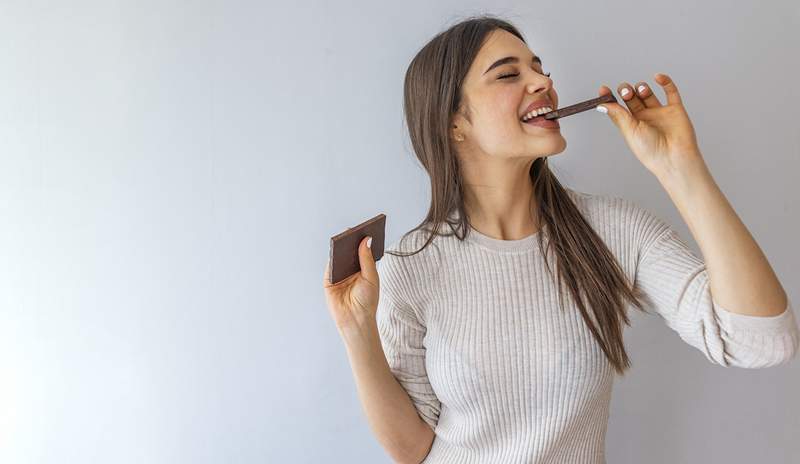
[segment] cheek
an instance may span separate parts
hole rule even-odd
[[[508,152],[524,128],[520,127],[521,123],[517,116],[523,98],[519,88],[515,89],[511,86],[501,86],[481,95],[475,95],[480,104],[475,106],[479,110],[475,122],[479,128],[474,138],[480,146],[488,152]]]
[[[518,92],[510,88],[498,90],[490,99],[486,101],[486,111],[491,121],[491,125],[498,128],[507,125],[511,122],[515,122],[521,100]]]

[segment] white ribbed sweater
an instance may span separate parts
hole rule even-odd
[[[471,228],[466,240],[439,236],[422,252],[408,258],[385,254],[378,264],[381,288],[377,318],[382,346],[393,374],[408,393],[422,419],[434,429],[436,437],[424,463],[605,463],[604,448],[614,371],[588,329],[566,288],[564,312],[559,309],[555,283],[548,275],[537,241],[538,233],[519,240],[498,240]],[[772,317],[745,316],[724,310],[712,299],[705,265],[666,223],[628,199],[566,189],[589,223],[605,242],[628,277],[645,293],[649,312],[656,311],[685,342],[701,351],[713,364],[750,368],[773,366],[792,359],[798,348],[799,332],[790,302],[783,314]],[[387,250],[412,251],[424,244],[425,233],[418,231],[387,246]],[[549,265],[555,273],[553,257]]]

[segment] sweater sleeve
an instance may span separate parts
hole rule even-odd
[[[426,329],[412,309],[392,296],[382,287],[376,317],[382,346],[392,373],[408,394],[419,415],[434,430],[436,426],[441,408],[440,402],[429,382],[426,369],[425,360],[426,347],[422,344]],[[382,279],[381,286],[385,285]]]
[[[785,363],[792,359],[798,350],[799,332],[790,300],[783,313],[775,316],[750,316],[732,312],[719,305],[711,294],[707,270],[704,262],[691,250],[678,233],[659,218],[632,202],[625,200],[624,207],[631,213],[628,217],[632,226],[637,263],[634,286],[644,292],[645,300],[664,320],[667,326],[676,332],[685,342],[701,351],[710,362],[726,367],[755,368],[765,368]]]

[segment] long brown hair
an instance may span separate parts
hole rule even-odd
[[[413,253],[384,252],[397,256],[410,256],[420,252],[430,244],[436,235],[455,235],[460,240],[464,240],[469,232],[468,219],[464,205],[463,186],[458,161],[447,133],[451,119],[462,103],[462,85],[468,70],[488,34],[497,29],[508,31],[526,43],[520,32],[507,21],[488,15],[481,15],[460,22],[437,35],[418,52],[407,69],[404,84],[404,112],[414,152],[431,179],[431,203],[424,221],[402,237],[424,228],[430,233],[422,247]],[[610,250],[582,215],[564,188],[551,171],[545,156],[535,160],[530,170],[542,233],[537,240],[544,256],[553,248],[559,278],[557,284],[560,306],[563,311],[562,282],[569,290],[591,332],[617,373],[621,375],[631,366],[624,347],[621,322],[631,325],[625,311],[625,300],[646,313],[639,299],[640,292],[629,285],[629,281]],[[439,230],[447,223],[453,233],[440,234]],[[547,250],[543,245],[543,234],[548,235]],[[591,308],[595,321],[590,316],[586,307]],[[545,258],[548,273],[552,276],[552,272]],[[454,219],[449,216],[452,212],[458,213]],[[586,300],[580,296],[582,290]]]
[[[418,226],[404,234],[403,238],[417,230],[424,229],[430,233],[421,249],[407,254],[386,250],[388,254],[406,257],[421,252],[431,243],[436,235],[455,235],[460,240],[464,240],[469,232],[469,220],[464,207],[464,193],[458,159],[448,137],[448,130],[453,116],[462,105],[462,84],[471,64],[490,32],[500,28],[510,32],[526,43],[520,32],[508,22],[490,15],[482,15],[464,20],[438,34],[417,53],[406,71],[404,86],[404,113],[414,152],[430,177],[431,187],[431,202],[426,217]],[[646,313],[640,299],[641,293],[631,285],[616,259],[603,241],[591,227],[548,166],[545,156],[534,160],[530,171],[542,232],[538,240],[543,255],[548,258],[551,247],[555,254],[555,263],[558,274],[557,284],[560,306],[563,311],[562,284],[566,285],[592,334],[617,373],[623,375],[631,365],[623,343],[622,324],[631,325],[625,310],[626,301]],[[446,222],[453,233],[440,234],[439,230]],[[546,250],[542,238],[545,233],[548,237]],[[552,276],[549,264],[545,258],[546,271]],[[454,219],[449,216],[452,212],[458,213]],[[595,320],[590,315],[586,307],[590,308]]]

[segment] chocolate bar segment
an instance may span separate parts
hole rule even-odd
[[[330,238],[330,280],[332,284],[336,284],[353,274],[361,271],[358,253],[358,247],[361,241],[367,236],[373,237],[370,248],[375,261],[381,259],[384,253],[385,229],[386,215],[381,213],[370,219]]]
[[[581,112],[593,109],[598,105],[602,103],[618,102],[612,94],[608,94],[603,96],[589,100],[565,107],[559,108],[544,115],[544,118],[549,120],[561,118],[567,116]]]

